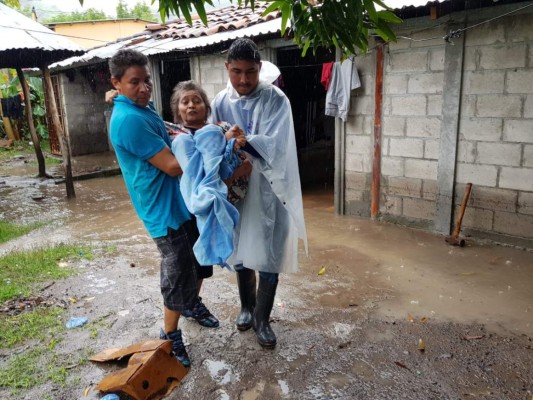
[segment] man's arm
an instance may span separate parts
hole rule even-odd
[[[183,171],[182,171],[181,167],[169,148],[165,146],[163,149],[152,157],[147,160],[157,168],[164,172],[168,175],[174,177],[182,175]]]

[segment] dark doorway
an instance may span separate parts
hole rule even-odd
[[[320,82],[323,63],[334,61],[336,52],[327,50],[317,50],[314,55],[310,50],[305,57],[301,57],[301,49],[291,48],[289,49],[279,49],[277,56],[277,65],[282,74],[284,84],[282,88],[290,100],[293,114],[298,153],[299,169],[302,189],[324,189],[333,192],[334,182],[334,129],[335,121],[333,117],[325,116],[324,112],[326,91]]]
[[[160,61],[160,75],[161,97],[163,112],[163,120],[173,122],[173,117],[170,106],[170,102],[172,91],[176,84],[182,81],[189,80],[191,76],[190,73],[190,69],[189,58],[177,58],[172,59],[164,59]]]

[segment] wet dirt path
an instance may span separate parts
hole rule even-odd
[[[168,399],[397,399],[531,399],[533,387],[531,338],[533,334],[533,290],[533,253],[495,245],[471,242],[467,248],[451,247],[439,236],[391,225],[334,215],[331,194],[315,192],[304,196],[310,252],[307,258],[302,254],[300,272],[281,277],[272,317],[279,344],[274,351],[262,350],[256,342],[252,331],[241,333],[234,329],[233,322],[238,313],[238,297],[234,275],[216,268],[214,278],[206,281],[202,293],[206,303],[222,323],[219,329],[204,329],[188,319],[181,322],[194,366],[182,384]],[[81,299],[68,310],[71,316],[83,314],[97,322],[98,336],[92,339],[88,330],[68,331],[61,352],[78,352],[87,347],[97,352],[109,347],[118,347],[157,337],[162,318],[158,280],[158,253],[132,209],[122,180],[119,176],[76,182],[77,199],[67,202],[64,198],[64,187],[51,184],[30,184],[22,178],[0,178],[0,211],[2,216],[26,222],[54,221],[21,239],[0,246],[0,252],[46,243],[77,240],[114,248],[109,255],[79,265],[80,274],[52,286],[45,294]],[[54,399],[82,398],[81,394],[86,387],[93,386],[113,367],[87,364],[73,371],[77,377],[64,389],[49,384],[25,394],[24,399],[43,398],[43,393],[52,393]],[[420,338],[427,344],[424,353],[416,349]],[[95,399],[102,396],[92,389],[86,398]],[[324,266],[325,275],[316,274]]]

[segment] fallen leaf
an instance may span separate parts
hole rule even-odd
[[[408,314],[407,318],[409,322],[414,322],[414,319],[412,315],[410,314]]]
[[[83,393],[83,396],[86,397],[87,397],[89,392],[90,392],[91,388],[91,386],[87,386],[89,387],[86,387]]]
[[[427,317],[423,317],[420,319],[420,323],[425,324],[428,320],[428,318]]]
[[[425,351],[425,342],[420,338],[418,342],[418,347],[417,345],[418,351],[419,349],[422,353],[423,352]]]
[[[71,297],[67,300],[69,300],[69,302],[73,303],[77,303],[77,299],[76,299],[72,297]]]
[[[326,270],[326,269],[327,268],[323,267],[318,271],[318,275],[322,275],[325,274]]]

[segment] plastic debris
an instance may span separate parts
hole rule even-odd
[[[71,318],[66,324],[66,326],[69,330],[70,329],[83,326],[84,325],[88,322],[88,318],[86,317],[73,317],[75,318]]]
[[[99,400],[120,400],[119,396],[115,394],[108,394],[106,395]]]
[[[326,270],[326,269],[327,268],[323,267],[318,271],[318,275],[322,275],[325,274]]]

